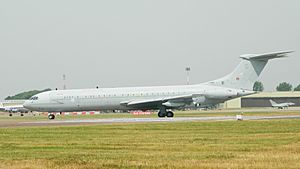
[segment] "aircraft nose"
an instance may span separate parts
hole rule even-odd
[[[32,108],[32,104],[30,100],[28,100],[24,102],[23,105],[24,108],[31,109]]]

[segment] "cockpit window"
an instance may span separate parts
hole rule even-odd
[[[32,97],[31,96],[30,100],[38,100],[38,97],[36,96]]]

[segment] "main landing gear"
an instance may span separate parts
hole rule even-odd
[[[162,118],[165,117],[171,118],[174,117],[174,113],[171,111],[167,111],[165,107],[164,107],[160,109],[158,113],[158,117]]]
[[[49,120],[51,120],[55,119],[55,115],[53,114],[49,114],[48,117]]]

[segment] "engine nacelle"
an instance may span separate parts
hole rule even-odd
[[[205,102],[206,100],[205,96],[199,96],[201,97],[197,97],[193,98],[193,104],[195,105],[199,105]]]
[[[224,90],[216,89],[218,90],[214,90],[212,91],[206,92],[206,97],[210,99],[227,99],[234,98],[238,96],[238,92],[236,90],[226,89],[228,90]]]

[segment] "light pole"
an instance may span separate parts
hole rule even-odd
[[[62,77],[63,77],[63,90],[66,90],[66,75],[64,73]]]
[[[190,67],[186,67],[185,72],[186,70],[187,76],[187,85],[189,85],[190,84],[190,80],[189,73],[191,70],[191,68]]]

